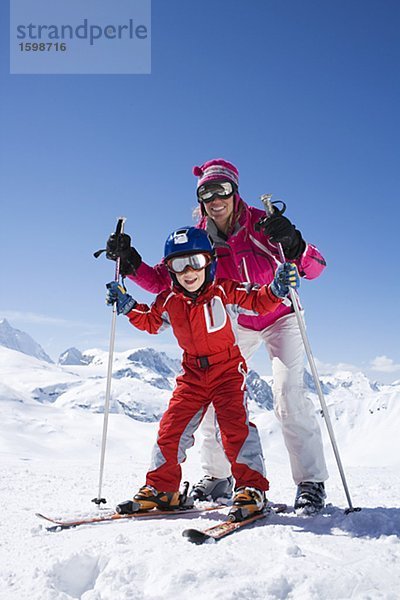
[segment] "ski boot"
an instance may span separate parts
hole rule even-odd
[[[231,498],[233,489],[233,479],[231,476],[227,478],[216,478],[206,474],[197,484],[193,485],[190,495],[194,500],[205,501],[216,501],[219,499],[224,499],[228,500]]]
[[[326,495],[324,486],[324,482],[313,482],[307,481],[305,482],[301,482],[298,486],[294,506],[297,515],[302,516],[309,516],[318,513],[324,508]]]
[[[153,509],[164,510],[172,510],[180,508],[179,497],[179,491],[173,492],[160,492],[151,486],[145,485],[140,488],[133,498],[133,500],[129,500],[121,503],[116,507],[116,511],[121,514],[129,514],[136,512],[149,511]]]
[[[252,487],[241,487],[236,490],[233,500],[233,504],[229,512],[228,517],[228,521],[242,521],[248,518],[264,511],[267,506],[266,498],[264,492]]]
[[[149,511],[153,509],[164,510],[168,511],[172,510],[193,508],[194,500],[187,495],[189,486],[189,482],[184,482],[183,492],[160,492],[153,487],[149,485],[142,486],[132,500],[128,500],[117,505],[116,510],[119,514],[131,514],[135,512]]]

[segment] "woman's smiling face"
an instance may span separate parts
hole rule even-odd
[[[212,218],[219,230],[227,232],[234,210],[234,198],[233,193],[230,197],[224,198],[217,197],[212,201],[207,203],[203,203],[206,212],[208,217]]]

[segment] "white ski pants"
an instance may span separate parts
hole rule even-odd
[[[324,456],[320,429],[315,416],[315,407],[305,394],[303,379],[304,363],[304,348],[295,313],[291,313],[282,317],[260,332],[238,326],[239,346],[244,357],[247,362],[264,341],[272,363],[274,411],[281,424],[284,440],[289,456],[293,479],[296,485],[303,481],[325,481],[328,477]],[[219,478],[225,478],[231,475],[230,466],[220,443],[216,425],[214,407],[210,405],[200,428],[204,438],[201,450],[201,460],[204,473]]]

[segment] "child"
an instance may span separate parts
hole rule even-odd
[[[266,504],[265,493],[269,486],[265,473],[263,456],[257,429],[249,420],[244,394],[247,368],[237,344],[236,325],[238,312],[263,313],[275,311],[291,288],[299,287],[299,277],[295,265],[290,263],[280,265],[270,286],[260,286],[223,279],[215,279],[216,259],[212,243],[205,231],[194,227],[186,227],[173,232],[166,241],[164,256],[172,281],[172,287],[158,294],[151,307],[136,302],[117,281],[108,284],[107,304],[117,303],[117,312],[125,314],[136,328],[155,334],[170,325],[183,351],[182,373],[178,375],[170,403],[160,422],[157,441],[153,449],[152,462],[146,478],[146,483],[133,498],[139,510],[179,508],[179,488],[181,477],[181,463],[186,459],[186,452],[194,443],[193,436],[211,402],[214,406],[224,449],[231,465],[236,484],[234,501],[228,518],[235,520],[241,520],[264,509]]]

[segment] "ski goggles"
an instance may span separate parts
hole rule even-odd
[[[182,256],[178,256],[167,260],[167,266],[169,270],[177,274],[183,273],[188,267],[194,270],[200,270],[204,268],[210,264],[212,259],[210,255],[201,253]]]
[[[230,182],[214,182],[202,185],[197,189],[197,193],[198,201],[201,202],[206,203],[210,202],[216,198],[226,198],[232,195],[234,191],[234,185]]]

